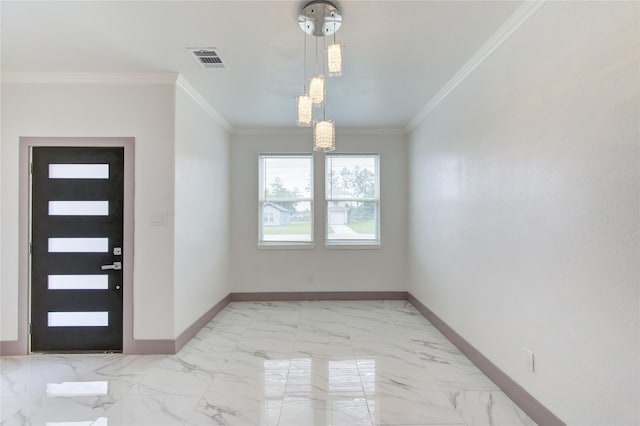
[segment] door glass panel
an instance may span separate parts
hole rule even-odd
[[[48,201],[48,214],[51,216],[108,216],[109,212],[109,201]]]
[[[99,290],[108,289],[108,275],[48,275],[48,290]]]
[[[54,179],[109,179],[109,164],[49,164],[49,178]]]
[[[48,327],[66,327],[89,326],[95,327],[108,326],[108,312],[104,311],[97,312],[48,312]]]
[[[73,382],[51,383],[47,383],[47,397],[68,397],[91,396],[100,396],[108,394],[108,381],[87,381],[85,382]]]
[[[104,253],[108,252],[108,238],[48,238],[48,252],[85,253],[89,252],[94,253]]]

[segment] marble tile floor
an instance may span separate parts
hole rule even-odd
[[[0,358],[1,383],[0,425],[92,426],[229,425],[309,426],[318,425],[348,426],[382,425],[535,425],[524,413],[406,301],[232,302],[175,356],[127,356],[119,354],[39,355]]]

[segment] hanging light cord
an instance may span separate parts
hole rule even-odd
[[[332,12],[333,18],[333,44],[336,44],[336,24],[336,17],[335,12]]]
[[[303,31],[304,41],[304,57],[303,62],[304,66],[303,71],[303,94],[306,95],[307,93],[307,76],[306,72],[307,64],[307,37],[306,30],[307,24],[308,26],[306,15],[305,18],[305,31]]]
[[[315,41],[315,74],[317,77],[318,73],[318,38],[314,33]]]
[[[325,89],[323,107],[323,120],[326,120],[326,107],[327,101],[326,96],[326,82],[327,84],[326,80],[324,83],[325,85]],[[323,60],[323,76],[326,75],[326,60]],[[323,34],[323,51],[326,51],[326,36],[325,38]]]

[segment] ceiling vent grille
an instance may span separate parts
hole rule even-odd
[[[219,55],[215,48],[189,48],[197,62],[205,69],[218,69],[225,68],[225,65]]]

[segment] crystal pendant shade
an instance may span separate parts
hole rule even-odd
[[[327,152],[335,150],[335,126],[333,121],[324,119],[326,120],[315,122],[314,131],[314,143],[313,150],[318,151]]]
[[[329,77],[334,77],[341,76],[342,72],[342,45],[334,43],[328,46],[327,51],[327,59],[328,73]]]
[[[324,76],[320,75],[319,76],[313,77],[310,82],[309,87],[309,94],[314,104],[318,105],[324,103],[325,91],[325,83]]]
[[[297,98],[297,125],[303,127],[310,127],[312,122],[312,112],[313,106],[311,97],[307,95],[302,95]]]

